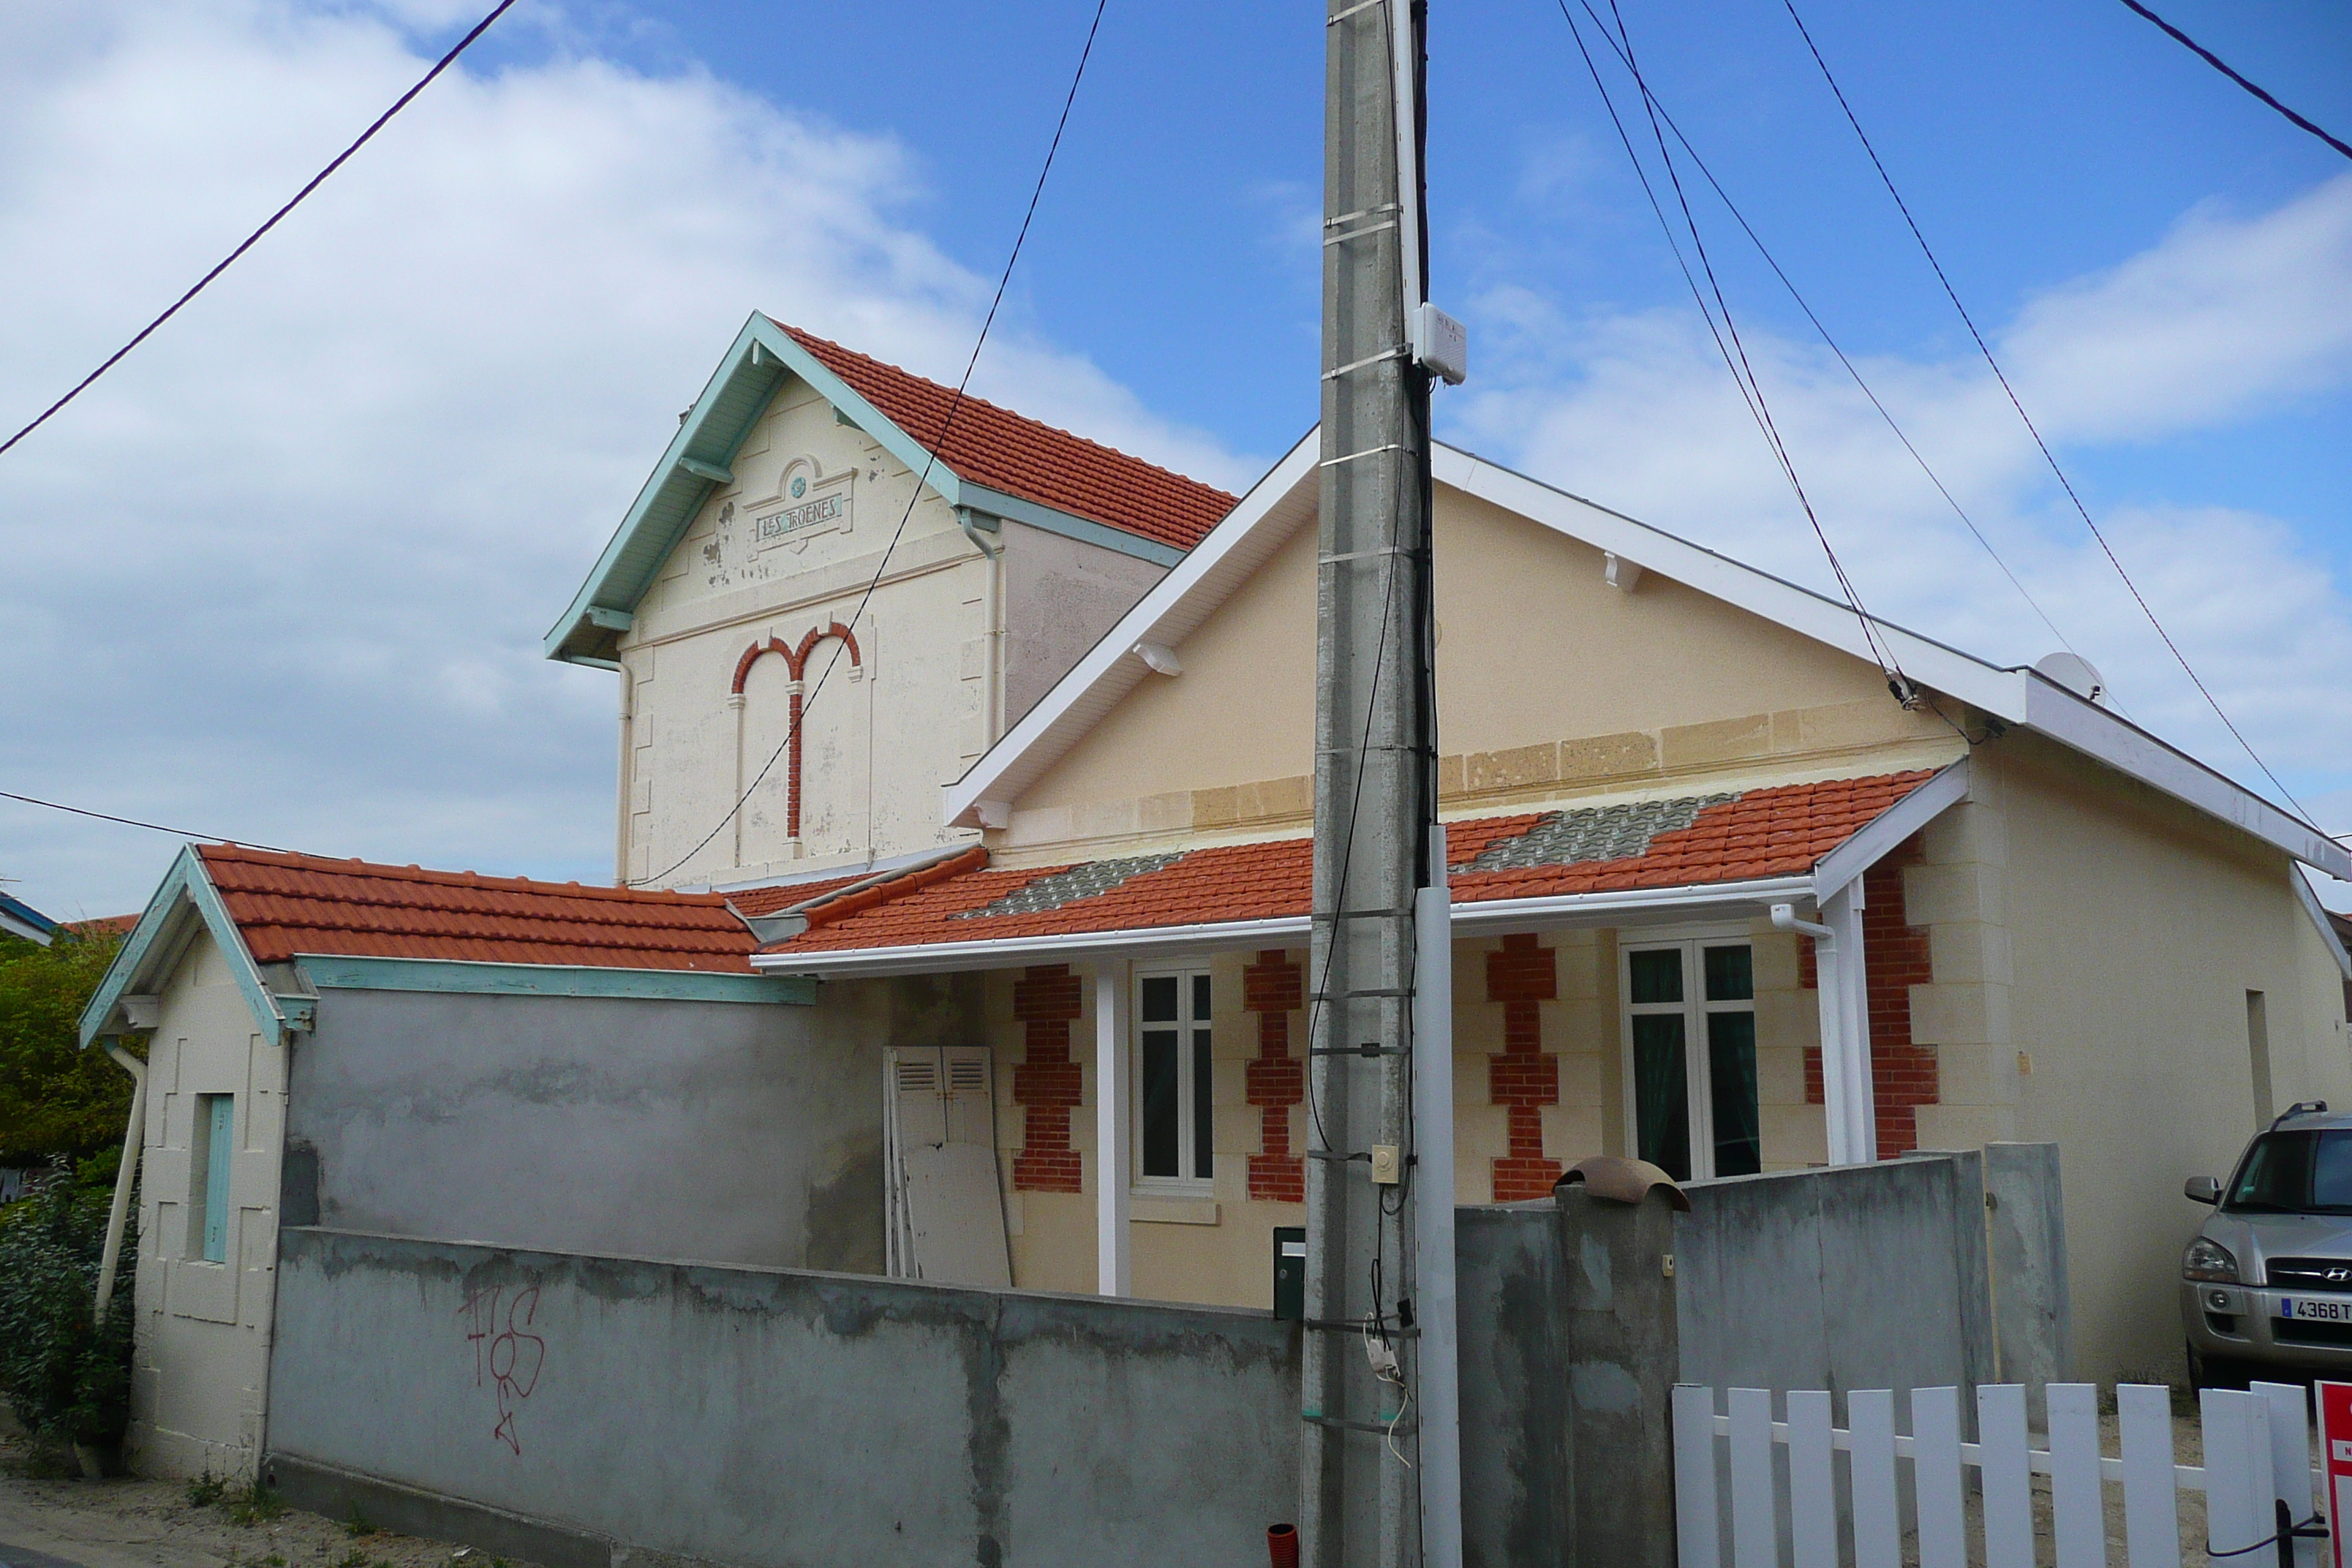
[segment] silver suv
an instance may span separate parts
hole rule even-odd
[[[2352,1113],[2330,1113],[2323,1100],[2292,1107],[2250,1142],[2226,1185],[2207,1175],[2185,1183],[2184,1196],[2216,1208],[2183,1253],[2179,1300],[2192,1382],[2199,1387],[2242,1384],[2254,1363],[2343,1373],[2352,1370]]]

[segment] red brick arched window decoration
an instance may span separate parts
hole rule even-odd
[[[795,647],[772,637],[764,644],[754,640],[738,660],[730,689],[731,695],[741,698],[751,668],[761,657],[772,652],[784,658],[792,683],[788,717],[789,731],[787,766],[787,836],[793,840],[800,838],[803,794],[802,761],[803,755],[802,720],[804,700],[802,685],[810,654],[819,644],[836,637],[845,644],[853,671],[862,671],[862,655],[851,629],[837,621],[808,631]]]

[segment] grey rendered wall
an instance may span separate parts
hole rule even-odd
[[[784,1270],[710,1268],[288,1229],[282,1254],[270,1430],[273,1470],[298,1501],[509,1549],[562,1568],[684,1557],[762,1568],[856,1563],[1259,1565],[1267,1523],[1291,1517],[1297,1502],[1298,1329],[1258,1312],[1002,1292]]]
[[[1004,725],[1008,730],[1087,652],[1110,626],[1164,575],[1167,568],[1124,553],[1008,521],[1002,525],[1006,576],[1004,590]]]
[[[946,979],[826,984],[813,1006],[326,989],[314,1034],[295,1047],[289,1084],[286,1209],[291,1223],[551,1249],[880,1272],[882,1262],[881,1053],[885,1045],[969,1043],[980,1039],[970,986]]]

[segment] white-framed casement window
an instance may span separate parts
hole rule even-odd
[[[1659,1165],[1678,1180],[1756,1173],[1761,1166],[1752,950],[1745,932],[1620,942],[1620,992],[1622,1002],[1627,1118],[1637,1156]]]
[[[1140,972],[1135,978],[1134,1142],[1137,1186],[1207,1196],[1213,1175],[1213,1113],[1212,1053],[1213,981],[1208,970]]]

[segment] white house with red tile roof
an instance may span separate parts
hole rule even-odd
[[[1851,608],[1447,447],[1434,462],[1441,796],[1455,905],[1456,1190],[1466,1203],[1538,1196],[1580,1155],[1637,1153],[1692,1179],[1797,1167],[1830,1155],[1829,1100],[1863,1158],[2004,1140],[2056,1140],[2064,1150],[2079,1357],[2085,1371],[2159,1363],[2174,1351],[2169,1285],[2182,1176],[2224,1166],[2256,1121],[2294,1099],[2352,1093],[2341,987],[2347,963],[2300,869],[2346,877],[2352,859],[2325,835],[2086,699],[2028,669],[2002,669],[1891,625],[1871,628],[1925,700],[1900,703]],[[998,1073],[1017,1281],[1238,1303],[1262,1299],[1270,1231],[1301,1221],[1311,772],[1318,444],[1310,434],[943,795],[942,818],[980,834],[986,854],[766,919],[755,968],[815,976],[981,975]],[[1790,919],[1840,931],[1838,960],[1822,963]]]
[[[619,673],[622,700],[615,879],[635,886],[741,886],[877,866],[971,839],[936,814],[937,787],[959,776],[1234,504],[1223,491],[944,387],[760,314],[749,320],[545,646],[549,657]]]

